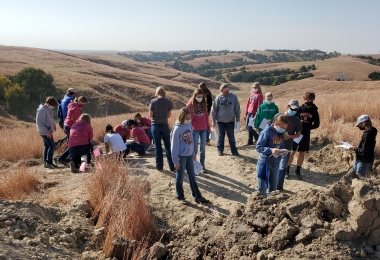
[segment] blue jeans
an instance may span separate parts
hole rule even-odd
[[[266,185],[266,181],[259,178],[258,179],[258,191],[261,195],[269,197],[270,193],[273,191],[277,190],[278,181],[279,173],[279,164],[275,163],[267,163],[268,171],[267,169],[268,189],[267,189]],[[265,161],[261,159],[260,158],[257,162],[257,166],[256,168],[257,174],[260,172],[263,166]]]
[[[353,166],[354,171],[355,169],[356,174],[360,174],[361,176],[365,176],[367,171],[367,170],[372,168],[373,163],[365,163],[361,161],[355,161],[354,165]]]
[[[150,140],[150,145],[152,142],[153,138],[151,128],[149,128],[145,130],[146,133]]]
[[[72,147],[68,149],[69,151],[70,156],[71,160],[75,163],[75,167],[78,168],[80,167],[81,161],[81,157],[82,155],[86,155],[87,158],[86,159],[87,163],[91,163],[91,153],[93,149],[93,145],[90,141],[90,143],[86,145],[81,145]]]
[[[208,133],[207,129],[205,130],[199,130],[201,131],[194,130],[193,133],[194,151],[195,156],[197,155],[198,149],[198,141],[200,137],[200,162],[204,169],[205,167],[205,154],[206,138]]]
[[[47,163],[52,164],[52,160],[55,148],[55,143],[53,137],[51,138],[49,138],[45,135],[41,135],[42,139],[43,139],[44,145],[43,158],[45,163]]]
[[[248,143],[253,143],[253,138],[254,138],[256,142],[258,139],[258,133],[254,130],[252,126],[249,126],[249,119],[254,117],[254,115],[250,113],[248,113],[246,119],[246,128],[248,131]]]
[[[290,157],[290,153],[289,153],[286,155],[281,157],[281,160],[279,166],[279,177],[278,181],[277,190],[282,190],[284,182],[286,169],[287,165],[288,162]]]
[[[234,122],[226,123],[221,122],[217,122],[218,133],[217,148],[219,152],[223,152],[224,151],[224,147],[225,135],[227,132],[227,136],[229,141],[231,152],[233,153],[237,152],[236,141],[235,142],[234,131]]]
[[[59,156],[58,160],[59,159],[60,160],[66,160],[66,159],[69,155],[69,149],[67,148],[63,154]],[[69,142],[70,132],[71,128],[66,125],[64,125],[64,129],[67,137],[67,142]]]
[[[130,150],[134,151],[140,155],[144,155],[145,154],[145,150],[148,148],[149,144],[133,143],[129,142],[127,143],[126,144],[126,149],[125,154],[127,155],[132,151]]]
[[[176,169],[176,195],[177,199],[181,200],[185,200],[184,194],[183,185],[184,173],[186,169],[188,175],[190,186],[191,191],[194,199],[198,199],[202,197],[197,184],[195,175],[194,170],[193,160],[192,156],[179,156],[180,160],[180,169]]]
[[[162,170],[163,168],[163,157],[162,152],[161,137],[163,140],[167,159],[167,162],[171,171],[175,170],[174,165],[174,164],[172,160],[171,152],[170,147],[171,149],[170,140],[170,130],[168,126],[169,125],[152,124],[151,128],[152,130],[153,139],[155,144],[155,149],[156,169],[158,170]]]

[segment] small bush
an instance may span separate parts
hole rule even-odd
[[[25,196],[34,191],[38,190],[38,182],[34,174],[29,171],[27,167],[21,167],[12,172],[8,172],[4,175],[0,175],[0,197],[11,200],[16,200],[25,198]]]
[[[351,77],[347,74],[340,74],[336,77],[334,78],[338,81],[347,81],[351,80]]]
[[[371,80],[375,81],[380,80],[380,72],[373,72],[368,75],[368,76]]]

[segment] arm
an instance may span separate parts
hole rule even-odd
[[[88,126],[90,126],[89,129],[90,127],[89,132],[89,143],[92,141],[93,137],[93,129],[91,125]]]
[[[250,98],[249,97],[246,105],[245,117],[244,117],[245,119],[248,113],[248,110],[250,102]]]
[[[108,142],[105,142],[106,155],[107,154],[108,154],[110,150],[110,147]]]
[[[215,98],[211,111],[211,116],[213,124],[215,124],[217,121],[218,105],[218,98]]]
[[[254,126],[257,130],[258,129],[261,122],[261,106],[260,106],[255,116]]]
[[[128,138],[126,142],[131,143],[137,143],[138,141],[138,139],[135,128],[132,129],[132,135],[131,133],[133,140],[128,140]]]
[[[311,130],[316,129],[320,126],[320,123],[319,114],[317,110],[313,117],[313,123],[311,127]]]
[[[176,126],[173,130],[173,132],[171,138],[171,148],[172,160],[175,166],[179,166],[180,165],[179,152],[180,139],[179,138],[180,132]]]
[[[168,118],[170,118],[172,113],[172,111],[170,109],[168,112]]]
[[[235,113],[235,118],[236,122],[240,122],[240,118],[241,110],[239,101],[236,95]]]
[[[205,111],[205,116],[204,114],[207,125],[207,131],[210,132],[211,132],[210,126],[208,118],[208,113],[209,112]]]
[[[154,114],[153,115],[153,111],[149,111],[149,117],[152,118],[153,118]]]
[[[262,132],[259,136],[256,146],[256,150],[260,153],[266,154],[268,155],[272,154],[272,148],[268,147],[267,145],[268,139],[267,141],[268,137],[266,133],[267,132]]]

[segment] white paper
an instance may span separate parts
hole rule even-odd
[[[341,145],[334,146],[335,148],[339,148],[339,147],[347,149],[349,149],[352,145],[346,142],[342,142]]]
[[[298,144],[301,140],[303,136],[301,133],[300,136],[297,138],[295,138],[292,140]]]
[[[279,153],[278,151],[277,155],[273,155],[275,154],[270,155],[271,158],[272,156],[276,158],[280,156],[285,155],[285,154],[291,152],[289,150],[285,149],[279,149]]]
[[[240,132],[240,128],[241,124],[240,122],[236,122],[236,132]]]
[[[267,125],[269,120],[264,118],[259,126],[259,128],[264,129],[265,129],[266,125]]]
[[[193,160],[194,170],[196,176],[198,176],[201,172],[203,168],[203,167],[200,162],[196,161],[197,160]]]
[[[252,127],[254,127],[254,121],[255,121],[253,117],[250,117],[249,120],[248,125]]]
[[[213,141],[217,140],[216,139],[216,137],[215,130],[211,130],[210,134],[209,135],[209,139]]]

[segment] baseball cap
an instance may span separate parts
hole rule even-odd
[[[294,99],[292,99],[288,102],[288,106],[292,109],[297,109],[299,108],[299,104],[298,100]]]
[[[122,122],[122,126],[126,128],[127,126],[128,120],[125,120]]]
[[[131,119],[127,120],[127,123],[126,123],[128,126],[134,124],[132,125],[136,125],[136,124],[135,120]]]
[[[68,91],[74,93],[76,93],[76,89],[74,88],[69,88]]]
[[[358,127],[359,124],[366,121],[370,120],[370,117],[368,115],[364,114],[360,116],[357,118],[357,121],[355,126]]]

